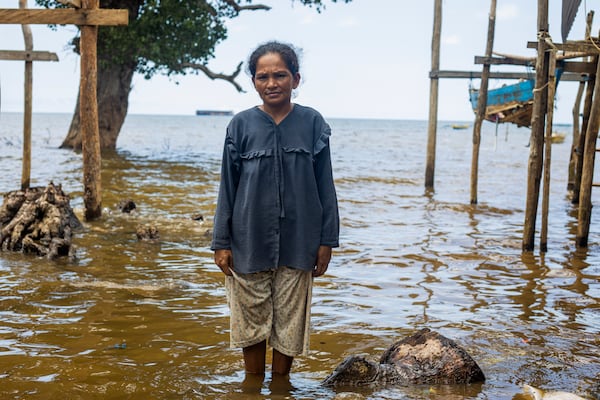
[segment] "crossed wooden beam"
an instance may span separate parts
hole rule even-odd
[[[80,45],[80,116],[82,140],[83,172],[85,219],[90,220],[101,217],[101,161],[98,120],[97,91],[97,38],[98,26],[107,25],[115,25],[120,26],[128,24],[128,10],[99,9],[99,0],[58,0],[72,7],[67,9],[0,9],[0,24],[47,24],[65,25],[70,24],[79,25],[81,30]],[[41,60],[45,57],[52,57],[52,53],[27,51],[23,52],[12,51],[0,53],[5,56],[27,61],[34,60]]]

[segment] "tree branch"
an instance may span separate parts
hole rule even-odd
[[[225,3],[229,5],[237,12],[239,12],[243,10],[269,10],[272,8],[269,6],[260,4],[243,6],[238,4],[235,0],[224,0]]]
[[[202,64],[188,63],[183,63],[180,65],[184,68],[190,68],[199,70],[205,73],[209,78],[213,80],[217,79],[221,79],[229,82],[235,87],[238,92],[243,93],[245,92],[241,86],[234,80],[240,74],[243,63],[244,62],[240,62],[237,67],[235,71],[231,75],[227,75],[222,73],[216,73],[212,71]]]

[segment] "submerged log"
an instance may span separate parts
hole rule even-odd
[[[70,198],[62,190],[61,184],[57,186],[51,182],[47,187],[36,187],[13,191],[5,194],[4,201],[0,210],[0,249],[4,251],[15,251],[47,257],[51,259],[61,256],[70,256],[72,252],[72,232],[82,226],[70,205]]]
[[[389,385],[430,384],[462,384],[482,382],[486,379],[480,368],[467,352],[453,341],[425,327],[415,334],[397,342],[387,349],[381,357],[379,363],[370,361],[360,356],[351,356],[345,359],[322,383],[326,386],[366,386]]]

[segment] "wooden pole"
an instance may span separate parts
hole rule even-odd
[[[477,204],[478,200],[477,194],[478,184],[478,166],[480,146],[481,136],[481,129],[484,118],[487,105],[488,86],[490,69],[490,63],[484,63],[483,68],[482,75],[478,98],[476,119],[474,125],[472,143],[473,141],[471,172],[470,199],[470,204]],[[495,30],[496,8],[496,0],[492,0],[490,7],[485,57],[492,57]]]
[[[433,190],[434,184],[437,130],[438,105],[439,77],[430,77],[430,92],[429,113],[428,132],[427,155],[426,163],[425,184],[426,189]],[[431,66],[431,71],[435,72],[439,71],[440,61],[440,47],[441,35],[442,13],[442,0],[435,0],[434,5],[434,21],[432,41]]]
[[[575,172],[573,194],[571,200],[572,204],[579,204],[581,181],[583,169],[583,156],[585,149],[586,135],[592,109],[593,94],[596,80],[596,75],[590,75],[586,83],[582,120],[582,124],[575,152]],[[594,57],[594,62],[598,63],[598,57]]]
[[[553,49],[549,55],[547,98],[547,112],[546,121],[545,144],[544,171],[543,179],[544,179],[542,203],[542,215],[540,249],[541,252],[547,252],[548,222],[549,206],[550,188],[551,166],[552,133],[553,127],[553,113],[556,84],[556,78],[555,74],[556,64],[556,55]]]
[[[569,163],[568,168],[568,176],[567,191],[572,192],[574,189],[576,165],[576,151],[579,140],[580,132],[580,119],[581,101],[585,87],[585,81],[581,81],[579,84],[572,112],[573,123],[572,138],[572,143]]]
[[[24,94],[24,114],[23,137],[23,155],[22,166],[21,189],[26,189],[30,187],[31,163],[31,142],[32,120],[32,89],[33,61],[25,61]],[[21,25],[24,38],[25,48],[26,51],[33,51],[33,38],[31,29],[29,25]],[[19,0],[19,9],[27,9],[27,0]]]
[[[577,171],[577,161],[580,155],[576,152],[580,147],[579,141],[581,132],[580,125],[581,99],[582,99],[585,87],[585,79],[581,79],[572,112],[573,120],[573,134],[570,158],[568,170],[568,178],[567,191],[574,193],[577,189],[577,203],[578,201],[578,194],[579,188],[576,184],[576,180],[580,185],[580,178],[576,179]],[[588,12],[586,19],[586,39],[590,37],[594,14],[593,10]],[[593,57],[586,57],[588,62]],[[575,196],[573,194],[572,201]],[[582,75],[583,78],[587,75]]]
[[[544,120],[546,111],[545,102],[545,96],[547,92],[548,58],[546,50],[547,46],[545,40],[548,36],[548,0],[538,0],[538,40],[534,97],[532,116],[532,125],[530,143],[530,151],[528,167],[527,190],[525,218],[524,225],[522,251],[533,251],[534,247],[535,228],[539,197],[542,169],[544,138]]]
[[[583,163],[580,192],[578,219],[578,226],[576,240],[576,245],[578,248],[587,247],[592,206],[591,199],[591,193],[593,181],[596,146],[596,142],[600,125],[600,86],[597,78],[600,73],[600,63],[597,58],[597,63],[596,78],[594,86],[594,91],[590,117],[585,137],[585,143],[583,157]]]
[[[80,116],[82,135],[83,174],[85,215],[85,220],[92,220],[101,217],[101,159],[99,135],[97,93],[97,37],[98,27],[94,25],[83,25],[81,29],[80,49],[81,53],[80,102]],[[99,0],[82,0],[82,10],[93,10],[99,8]]]

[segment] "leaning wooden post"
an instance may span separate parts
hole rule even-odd
[[[572,112],[573,123],[571,153],[568,167],[568,176],[567,191],[572,192],[574,188],[576,165],[576,150],[580,135],[580,119],[581,101],[585,87],[585,82],[583,79],[579,84]]]
[[[545,105],[544,107],[547,82],[548,64],[545,39],[549,37],[548,32],[548,0],[538,0],[538,38],[534,100],[532,114],[532,123],[530,143],[530,150],[527,180],[527,191],[522,250],[525,251],[533,251],[534,245],[536,217],[538,208],[539,194],[541,179],[543,155],[544,137],[544,121],[546,110]]]
[[[481,129],[484,118],[487,105],[488,86],[490,70],[490,63],[484,63],[483,68],[481,82],[478,96],[477,111],[476,117],[473,129],[473,137],[472,141],[473,145],[472,154],[471,174],[470,199],[470,204],[477,204],[478,200],[477,194],[478,188],[478,166],[480,146],[481,136]],[[492,0],[490,8],[485,56],[488,58],[492,56],[495,30],[496,6],[496,0]]]
[[[555,74],[556,64],[556,57],[555,50],[551,50],[549,56],[547,98],[547,110],[546,123],[545,142],[544,173],[543,178],[544,180],[542,202],[542,213],[540,249],[541,252],[547,252],[548,222],[550,188],[551,166],[552,133],[553,127],[553,113],[556,84],[556,78]]]
[[[567,191],[572,192],[572,201],[575,196],[575,190],[577,193],[577,198],[576,202],[578,202],[578,197],[579,187],[575,185],[577,181],[580,185],[580,178],[576,178],[578,173],[577,165],[580,153],[577,152],[580,147],[580,137],[581,133],[585,127],[580,125],[581,102],[586,84],[586,80],[582,79],[579,84],[577,95],[572,112],[573,120],[573,133],[572,142],[569,165],[568,168],[568,178]],[[592,10],[588,12],[586,19],[586,31],[585,35],[586,39],[590,37],[591,33],[591,29],[593,21],[594,11]],[[587,61],[591,60],[591,57],[586,57]],[[589,109],[587,115],[589,119]]]
[[[571,200],[572,204],[579,204],[581,181],[583,169],[583,156],[585,149],[586,134],[589,123],[591,112],[594,88],[595,88],[596,76],[592,74],[587,77],[585,93],[581,128],[575,151],[575,172],[573,192]],[[594,64],[598,62],[598,58],[596,55],[593,59]]]
[[[101,156],[99,136],[97,93],[97,39],[98,25],[84,25],[80,27],[81,31],[80,50],[81,54],[80,97],[80,116],[82,135],[83,175],[85,214],[85,220],[92,220],[101,216]],[[99,0],[82,0],[82,9],[91,10],[99,8]]]
[[[22,166],[21,189],[26,189],[30,187],[31,163],[31,143],[32,121],[32,90],[33,62],[30,60],[25,60],[25,67],[24,90],[24,113],[23,136],[23,155]],[[33,36],[30,26],[26,24],[21,25],[24,38],[25,50],[29,52],[33,51]],[[27,9],[27,0],[19,0],[19,9]]]
[[[600,76],[600,63],[596,57],[596,78],[594,86],[594,91],[590,117],[585,138],[585,144],[583,156],[583,163],[579,202],[578,223],[576,242],[576,246],[580,248],[587,247],[592,206],[591,199],[591,194],[593,182],[596,142],[600,125],[600,86],[597,78]]]
[[[430,81],[430,94],[429,113],[428,132],[427,155],[426,165],[425,184],[426,189],[433,189],[434,185],[436,145],[438,106],[439,78],[438,75],[440,63],[440,45],[441,35],[442,13],[442,0],[435,0],[434,9],[434,21],[432,41],[432,50],[431,57],[432,61]]]

